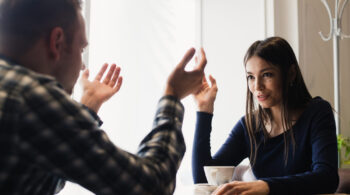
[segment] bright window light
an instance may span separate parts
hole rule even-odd
[[[139,143],[151,129],[157,103],[163,93],[167,76],[180,60],[188,48],[196,46],[199,32],[202,37],[202,44],[207,53],[208,62],[206,73],[211,74],[217,79],[219,91],[215,105],[213,124],[212,143],[212,153],[216,152],[226,138],[233,126],[245,114],[245,95],[246,91],[245,74],[243,66],[243,57],[246,50],[253,41],[264,38],[264,23],[263,18],[264,8],[263,1],[259,0],[238,1],[226,0],[212,0],[202,1],[202,31],[198,32],[196,28],[198,20],[196,9],[200,0],[101,0],[97,1],[90,1],[89,42],[89,65],[91,79],[95,76],[103,63],[115,63],[122,68],[123,84],[121,90],[100,108],[99,114],[104,122],[102,127],[117,146],[131,152],[136,152]],[[196,107],[192,97],[188,97],[182,101],[186,109],[183,129],[187,150],[178,173],[175,194],[187,194],[193,184],[191,168],[191,156],[196,116]],[[71,195],[75,194],[88,195],[92,193],[72,183],[68,183],[59,195]],[[79,101],[81,94],[81,89],[78,84],[73,97]],[[191,69],[193,63],[188,66]]]

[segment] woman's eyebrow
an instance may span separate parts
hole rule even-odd
[[[264,72],[270,70],[274,70],[274,68],[270,67],[266,68],[265,68],[259,71],[260,72]],[[248,71],[247,74],[253,74],[253,73]]]

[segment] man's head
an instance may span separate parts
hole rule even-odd
[[[35,71],[53,76],[60,82],[68,93],[71,93],[73,87],[79,74],[79,71],[82,67],[81,53],[83,49],[87,44],[85,33],[85,25],[81,13],[81,0],[0,0],[0,53],[25,66]]]

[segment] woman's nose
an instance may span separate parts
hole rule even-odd
[[[260,90],[264,89],[264,85],[262,79],[258,78],[254,81],[257,82],[255,84],[255,88],[256,90]]]

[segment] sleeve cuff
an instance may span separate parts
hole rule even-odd
[[[184,107],[182,104],[176,97],[167,95],[168,96],[164,96],[159,100],[157,109],[156,114],[156,119],[154,122],[153,126],[159,126],[161,123],[166,121],[170,119],[171,119],[173,124],[174,122],[176,126],[176,129],[181,130],[184,114]],[[166,118],[168,119],[166,120],[162,120]]]
[[[83,104],[82,105],[90,114],[95,120],[97,123],[99,127],[103,124],[103,122],[97,114],[97,113],[89,108]]]

